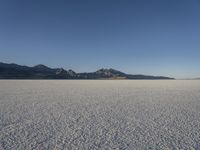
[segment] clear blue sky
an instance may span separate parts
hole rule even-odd
[[[38,64],[44,64],[53,67],[64,67],[66,70],[70,68],[78,72],[87,71],[94,71],[102,67],[118,69],[127,73],[138,74],[162,75],[180,78],[195,77],[200,77],[200,0],[0,0],[0,62],[15,63],[32,66]]]

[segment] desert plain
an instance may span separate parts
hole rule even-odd
[[[164,150],[168,149],[179,150],[179,149],[196,150],[200,150],[200,81],[196,80],[0,80],[0,150],[25,150],[34,149],[38,150],[55,149],[78,149],[82,150],[87,149],[103,149],[142,150],[155,149]]]

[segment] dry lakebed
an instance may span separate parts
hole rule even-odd
[[[164,150],[168,149],[177,150],[181,149],[188,150],[200,150],[200,81],[196,80],[0,80],[0,150],[37,150],[56,149],[61,150],[68,149],[93,150],[97,149],[146,150],[153,149]]]

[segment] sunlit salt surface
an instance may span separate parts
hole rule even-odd
[[[135,149],[193,149],[200,150],[200,81],[168,80],[164,81],[150,80],[92,80],[41,80],[0,80],[0,149],[13,150],[36,149],[40,150],[47,149]]]

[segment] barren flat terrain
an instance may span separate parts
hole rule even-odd
[[[200,81],[196,80],[158,80],[100,80],[0,80],[0,150],[23,150],[36,149],[40,150],[47,149],[138,149],[157,149],[161,150],[172,149],[200,149]]]

